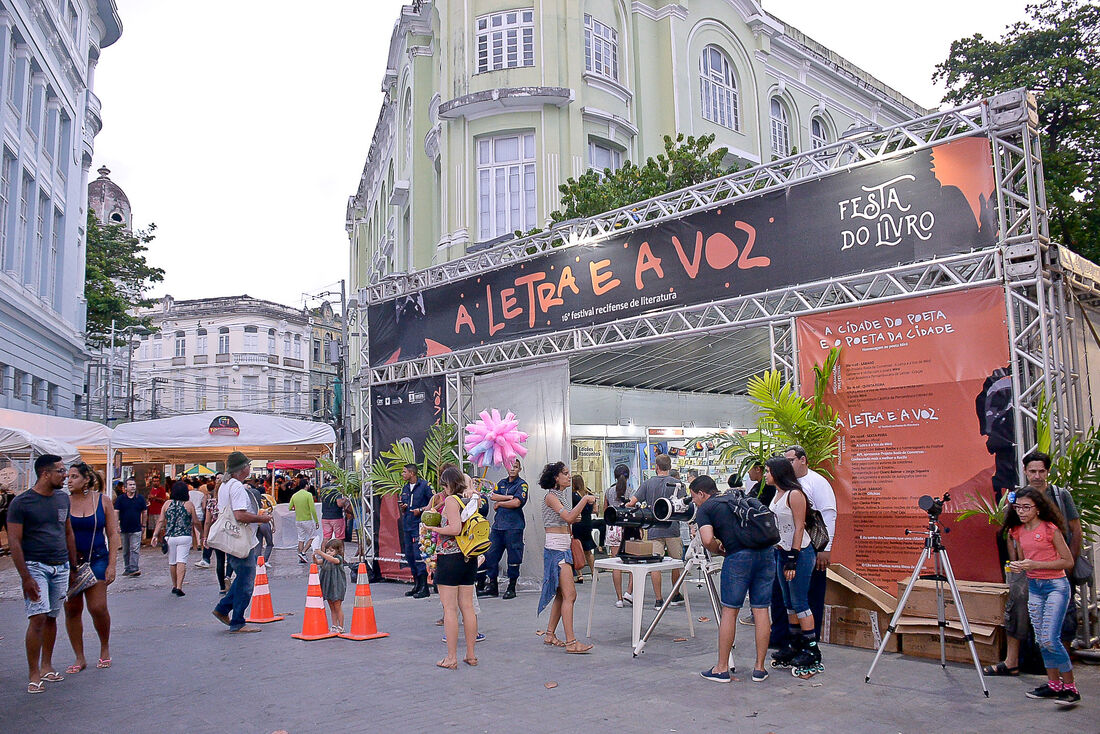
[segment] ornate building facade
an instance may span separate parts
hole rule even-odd
[[[93,92],[95,68],[102,50],[119,39],[122,29],[114,0],[1,0],[0,5],[0,221],[0,407],[63,416],[83,415],[82,397],[86,356],[84,334],[86,309],[83,297],[88,176],[92,160],[93,140],[102,127],[101,104]]]

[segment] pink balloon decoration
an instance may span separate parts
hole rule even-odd
[[[490,411],[481,411],[478,420],[466,426],[466,435],[464,445],[471,463],[484,468],[492,466],[509,466],[515,459],[524,457],[527,451],[523,444],[529,438],[527,434],[518,430],[518,421],[512,412],[508,412],[502,419],[498,410],[494,409]]]

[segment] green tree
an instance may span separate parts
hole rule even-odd
[[[1023,86],[1037,93],[1043,160],[1052,239],[1095,261],[1100,260],[1100,206],[1096,179],[1100,169],[1100,62],[1100,6],[1089,0],[1046,0],[1028,6],[1029,19],[1010,26],[1000,40],[989,40],[979,34],[953,42],[947,59],[937,67],[932,79],[945,82],[949,90],[943,101],[960,104]]]
[[[664,153],[649,159],[641,167],[628,161],[618,170],[605,169],[601,173],[591,169],[577,178],[570,178],[558,188],[562,194],[561,209],[550,214],[551,220],[555,222],[596,215],[725,175],[737,168],[723,168],[723,161],[728,151],[725,147],[710,151],[715,135],[705,135],[697,138],[680,133],[675,138],[664,136]]]
[[[145,296],[151,284],[163,281],[164,269],[149,266],[144,253],[148,250],[146,245],[154,239],[155,224],[150,225],[149,229],[135,233],[128,232],[121,224],[101,224],[93,212],[89,212],[87,226],[87,244],[85,286],[85,298],[87,302],[87,340],[90,345],[101,346],[107,343],[113,319],[117,333],[129,326],[151,327],[151,317],[138,318],[132,313],[132,309],[151,306],[154,300]],[[119,336],[115,342],[122,344]]]

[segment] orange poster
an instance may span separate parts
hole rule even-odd
[[[893,594],[897,580],[909,576],[920,554],[924,538],[904,531],[926,529],[928,516],[916,505],[921,495],[952,495],[941,520],[951,530],[942,537],[959,580],[1001,581],[993,528],[978,517],[957,524],[954,519],[972,495],[991,497],[996,457],[991,453],[986,413],[980,402],[991,384],[1006,373],[1009,359],[1004,289],[996,286],[840,310],[796,319],[802,393],[813,394],[813,364],[821,364],[831,347],[842,350],[826,399],[838,412],[842,424],[839,457],[832,471],[839,513],[831,561],[843,564]]]

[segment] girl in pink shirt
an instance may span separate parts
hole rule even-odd
[[[1025,571],[1028,578],[1028,611],[1048,674],[1048,682],[1025,694],[1031,698],[1052,700],[1059,705],[1074,706],[1081,700],[1076,688],[1070,658],[1059,636],[1072,590],[1064,572],[1073,566],[1072,554],[1064,538],[1065,520],[1044,492],[1025,486],[1009,495],[1011,503],[1007,510],[1003,527],[1009,539],[1010,570],[1018,572]]]

